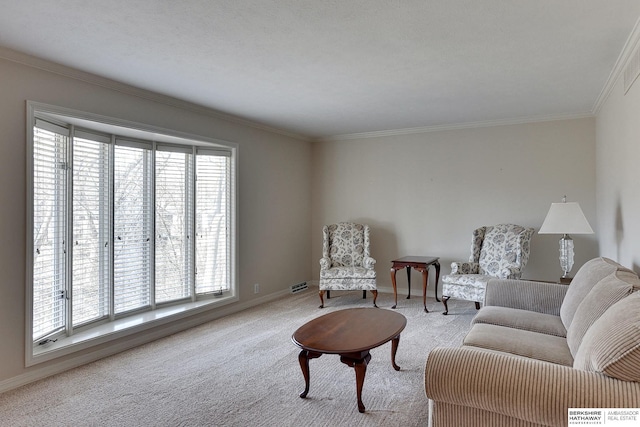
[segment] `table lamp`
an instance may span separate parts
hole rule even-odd
[[[538,234],[562,234],[560,241],[560,264],[563,271],[562,278],[566,278],[573,266],[574,260],[574,243],[569,234],[590,234],[594,233],[585,216],[582,210],[577,202],[566,202],[566,196],[564,196],[561,203],[552,203],[550,208]]]

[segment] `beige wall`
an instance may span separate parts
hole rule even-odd
[[[625,96],[621,77],[597,115],[596,126],[597,180],[596,191],[598,203],[598,228],[602,231],[600,241],[600,251],[602,255],[616,260],[640,273],[640,79],[636,81]]]
[[[404,255],[429,255],[441,257],[442,271],[448,274],[451,260],[468,260],[472,229],[485,225],[510,222],[539,229],[552,202],[559,202],[564,194],[581,205],[596,234],[573,236],[576,247],[576,260],[573,272],[584,262],[598,255],[595,192],[595,122],[592,118],[467,129],[351,140],[315,142],[313,148],[312,247],[313,278],[318,279],[322,244],[321,225],[341,221],[361,221],[372,225],[372,255],[377,261],[378,287],[391,287],[390,260]],[[557,280],[561,273],[558,257],[558,236],[534,234],[530,260],[523,277],[544,280]],[[400,289],[407,289],[404,273],[398,281]],[[421,283],[417,275],[412,283]]]
[[[75,363],[70,358],[28,369],[24,369],[25,311],[26,141],[26,100],[30,100],[198,135],[239,143],[239,267],[240,305],[286,289],[292,284],[310,279],[310,187],[311,147],[309,142],[243,125],[211,115],[152,101],[130,94],[129,90],[119,91],[0,58],[0,337],[0,385],[17,376],[37,379],[40,371],[71,366]],[[261,294],[253,294],[253,283],[261,283]],[[92,356],[85,354],[82,360],[90,360]]]

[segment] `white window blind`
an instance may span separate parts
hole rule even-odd
[[[65,328],[66,278],[66,265],[65,242],[67,218],[65,214],[67,199],[66,187],[68,130],[37,119],[37,125],[34,129],[33,154],[33,317],[32,337],[36,340]]]
[[[119,143],[115,148],[114,192],[114,309],[116,314],[150,306],[152,287],[152,261],[153,216],[151,175],[153,171],[151,145],[128,146]]]
[[[109,255],[111,249],[110,236],[110,219],[109,138],[101,135],[93,135],[86,132],[74,132],[72,164],[73,176],[73,235],[71,248],[72,258],[72,282],[73,286],[71,294],[73,326],[78,326],[85,323],[103,318],[109,315],[110,276]]]
[[[184,149],[177,149],[173,147],[159,147],[156,152],[155,165],[156,176],[155,181],[156,242],[155,251],[156,304],[190,297],[192,293],[192,272],[191,262],[192,246],[191,242],[193,202],[192,189],[192,154]]]
[[[231,194],[230,175],[231,171],[228,153],[210,150],[198,149],[196,159],[196,279],[196,292],[203,293],[226,291],[230,289],[230,255],[230,212]]]

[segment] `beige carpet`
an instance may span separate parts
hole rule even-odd
[[[450,301],[450,316],[442,316],[442,304],[430,298],[427,304],[431,312],[423,313],[420,295],[408,300],[399,295],[398,311],[407,317],[407,325],[401,337],[396,360],[402,369],[396,373],[390,363],[390,343],[372,350],[363,389],[364,415],[357,410],[354,370],[339,362],[339,356],[327,355],[310,361],[311,382],[309,396],[303,400],[297,396],[305,387],[297,356],[299,352],[290,339],[295,329],[307,321],[333,310],[354,307],[369,307],[372,301],[370,296],[363,301],[361,292],[334,292],[321,311],[316,287],[306,291],[238,313],[0,395],[0,425],[5,426],[353,426],[425,426],[429,412],[423,382],[424,365],[428,352],[436,346],[458,346],[466,333],[475,310],[472,302]],[[377,303],[383,310],[393,306],[393,295],[380,293]]]

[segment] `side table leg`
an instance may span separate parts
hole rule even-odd
[[[407,300],[408,299],[410,299],[411,293],[411,266],[407,266],[406,268],[407,274],[408,292]]]
[[[434,264],[436,272],[435,285],[435,298],[437,302],[440,302],[440,299],[438,299],[438,286],[440,271],[440,264],[437,260]]]
[[[321,357],[321,353],[311,352],[307,350],[302,350],[299,354],[298,358],[299,360],[300,366],[302,370],[305,381],[305,388],[303,392],[298,395],[302,398],[306,398],[309,390],[310,384],[309,359]]]
[[[394,294],[394,305],[390,308],[395,309],[397,305],[397,294],[396,275],[396,270],[393,266],[390,271],[391,278]]]
[[[442,299],[442,300],[444,307],[444,312],[441,314],[446,315],[448,314],[448,306],[447,301],[448,301],[450,297],[448,296],[444,296],[443,294]]]
[[[400,334],[398,336],[392,339],[391,358],[393,368],[397,371],[401,369],[396,363],[395,359],[400,338]]]
[[[423,287],[423,303],[424,311],[428,313],[429,312],[426,306],[426,296],[428,280],[428,266],[426,266],[422,269]]]

